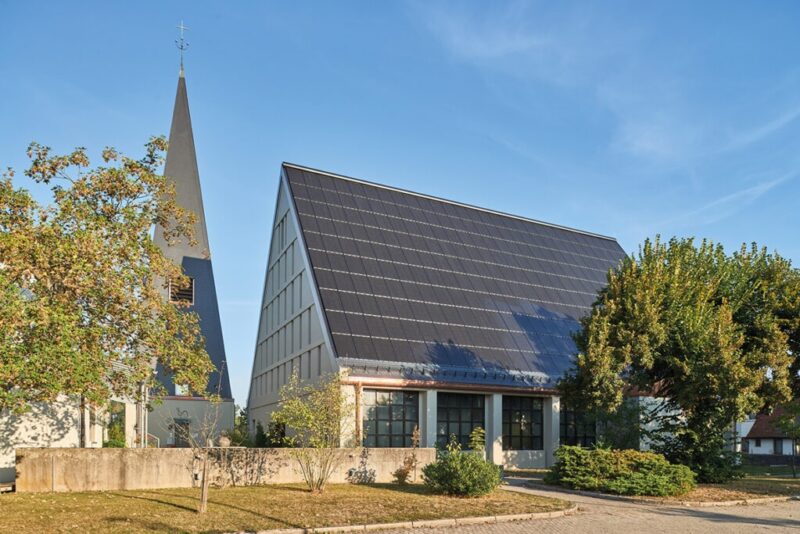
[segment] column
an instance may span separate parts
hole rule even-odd
[[[560,397],[555,396],[544,399],[543,430],[543,443],[545,451],[545,466],[548,467],[553,465],[555,461],[554,453],[560,444]]]
[[[426,390],[420,393],[420,423],[421,447],[435,447],[437,438],[437,390]]]
[[[486,449],[487,459],[493,463],[502,466],[504,462],[502,446],[502,394],[492,394],[487,396],[486,411]]]
[[[348,384],[341,386],[343,395],[344,395],[349,412],[343,418],[341,424],[340,446],[345,448],[356,447],[360,445],[357,441],[357,426],[362,424],[360,420],[357,420],[356,415],[357,406],[356,399],[356,386]]]

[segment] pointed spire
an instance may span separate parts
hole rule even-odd
[[[180,51],[180,64],[179,77],[182,78],[184,77],[184,51],[188,49],[189,43],[185,40],[184,35],[184,31],[189,29],[184,25],[182,19],[180,23],[177,27],[180,32],[179,38],[175,42],[177,47]]]
[[[154,240],[162,249],[166,255],[180,264],[183,257],[191,257],[205,259],[210,257],[209,245],[198,169],[185,78],[182,74],[179,78],[169,138],[169,144],[164,173],[169,181],[175,184],[177,203],[195,214],[197,219],[194,230],[196,244],[192,247],[189,243],[181,242],[174,246],[167,246],[163,234],[163,228],[157,227]]]

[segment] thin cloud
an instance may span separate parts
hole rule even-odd
[[[799,173],[790,173],[772,180],[761,182],[751,186],[720,197],[700,207],[661,222],[658,226],[663,226],[667,224],[682,223],[678,226],[710,224],[729,218],[754,203],[764,195],[778,186],[795,178]]]
[[[453,9],[444,9],[442,5],[424,4],[415,4],[414,7],[426,28],[441,41],[444,46],[454,55],[461,59],[473,61],[502,58],[510,55],[526,53],[542,48],[547,44],[548,40],[527,30],[520,25],[521,16],[526,9],[524,4],[517,2],[512,4],[505,10],[499,11],[491,10],[486,13],[479,15]]]
[[[734,137],[725,150],[737,150],[758,142],[772,135],[792,123],[800,117],[800,105],[786,111],[776,118],[759,127],[753,129],[740,134]]]

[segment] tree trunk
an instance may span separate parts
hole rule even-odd
[[[200,504],[199,502],[198,513],[205,513],[207,509],[207,505],[209,489],[208,464],[209,460],[209,452],[207,448],[204,452],[202,462],[201,487]]]
[[[797,440],[795,439],[791,441],[792,445],[792,465],[791,463],[792,469],[792,476],[793,478],[797,478],[796,466],[796,458]]]

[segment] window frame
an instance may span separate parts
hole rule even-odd
[[[518,451],[523,450],[544,451],[544,399],[540,397],[516,395],[502,395],[502,450]],[[514,413],[522,415],[526,413],[531,417],[528,425],[530,432],[525,432],[523,426],[525,425],[524,421],[514,421]],[[514,425],[519,425],[519,432],[514,432]],[[538,434],[536,431],[538,426]]]
[[[173,281],[169,281],[168,293],[170,303],[187,303],[191,306],[194,306],[195,302],[195,278],[193,277],[187,276],[190,288],[178,288],[177,288],[173,294],[173,288],[174,284]],[[189,289],[191,290],[191,299],[180,298],[180,294],[187,291]]]
[[[481,394],[463,393],[437,392],[437,430],[436,441],[438,446],[445,446],[449,443],[451,434],[455,434],[463,450],[468,450],[469,436],[476,427],[486,428],[486,396]],[[464,400],[469,398],[469,402],[460,404],[456,402],[442,403],[443,399],[453,401],[457,399]],[[450,432],[451,425],[458,425],[458,433]],[[466,424],[470,425],[470,430],[465,434],[462,430]],[[470,410],[469,418],[462,417],[465,410]],[[454,413],[459,414],[455,419],[449,416]],[[480,417],[474,417],[479,411]],[[447,414],[445,418],[441,417],[443,413]],[[444,424],[444,432],[442,425]]]
[[[361,391],[361,442],[364,447],[375,448],[409,447],[413,446],[413,434],[415,427],[419,433],[420,419],[420,392],[416,390],[367,388]],[[374,395],[374,403],[368,399]],[[402,397],[399,403],[397,397]],[[399,424],[400,428],[395,427]]]
[[[569,445],[585,447],[589,447],[597,442],[597,426],[596,422],[591,424],[583,419],[587,416],[584,412],[562,407],[560,414],[559,429],[559,441],[560,445]],[[571,426],[568,420],[572,416],[572,428],[574,429],[569,435],[567,432]],[[593,429],[591,433],[585,431],[589,428]]]

